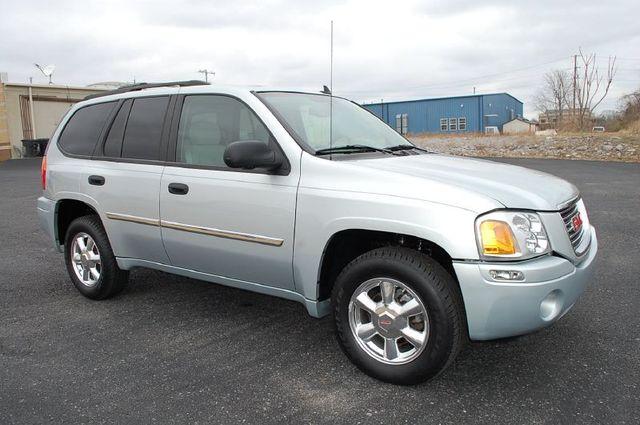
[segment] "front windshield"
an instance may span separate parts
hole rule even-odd
[[[402,145],[411,146],[409,142],[375,116],[363,108],[345,99],[326,95],[285,92],[262,92],[257,95],[269,106],[277,112],[295,134],[293,136],[316,152],[323,149],[336,148],[351,145],[362,145],[380,149]],[[329,123],[332,109],[333,123]],[[334,135],[331,141],[330,132]]]

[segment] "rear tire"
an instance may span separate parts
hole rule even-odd
[[[118,266],[105,231],[98,216],[93,215],[76,218],[70,225],[66,233],[64,249],[65,249],[65,261],[69,275],[74,285],[82,295],[90,299],[99,300],[111,297],[122,291],[126,287],[128,280],[128,271],[121,270]]]
[[[416,384],[434,378],[451,364],[466,341],[466,323],[459,289],[453,277],[435,260],[417,251],[400,247],[384,247],[363,254],[347,265],[337,278],[332,293],[332,305],[336,335],[340,346],[349,359],[359,368],[369,375],[386,382],[404,385]]]

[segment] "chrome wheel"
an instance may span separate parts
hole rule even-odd
[[[349,322],[352,333],[359,345],[369,355],[379,361],[389,364],[405,364],[417,358],[425,348],[429,335],[429,321],[427,311],[419,297],[405,284],[397,280],[385,278],[376,278],[365,281],[354,292],[349,303]]]
[[[89,287],[96,285],[100,278],[102,268],[99,250],[92,237],[86,233],[82,232],[76,235],[71,246],[71,259],[73,268],[78,279],[85,285]]]

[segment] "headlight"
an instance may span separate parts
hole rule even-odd
[[[551,249],[545,229],[537,213],[518,211],[496,211],[479,217],[476,221],[476,235],[480,256],[485,259],[502,260],[528,259],[548,253]]]

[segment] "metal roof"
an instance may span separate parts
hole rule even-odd
[[[488,96],[503,95],[509,96],[518,102],[524,103],[512,95],[504,92],[497,93],[473,94],[467,95],[449,96],[430,98],[413,99],[400,101],[382,102],[370,103],[362,104],[367,106],[372,105],[377,105],[386,104],[384,105],[392,104],[396,104],[412,102],[417,102],[430,101],[451,99],[455,99],[468,98]]]

